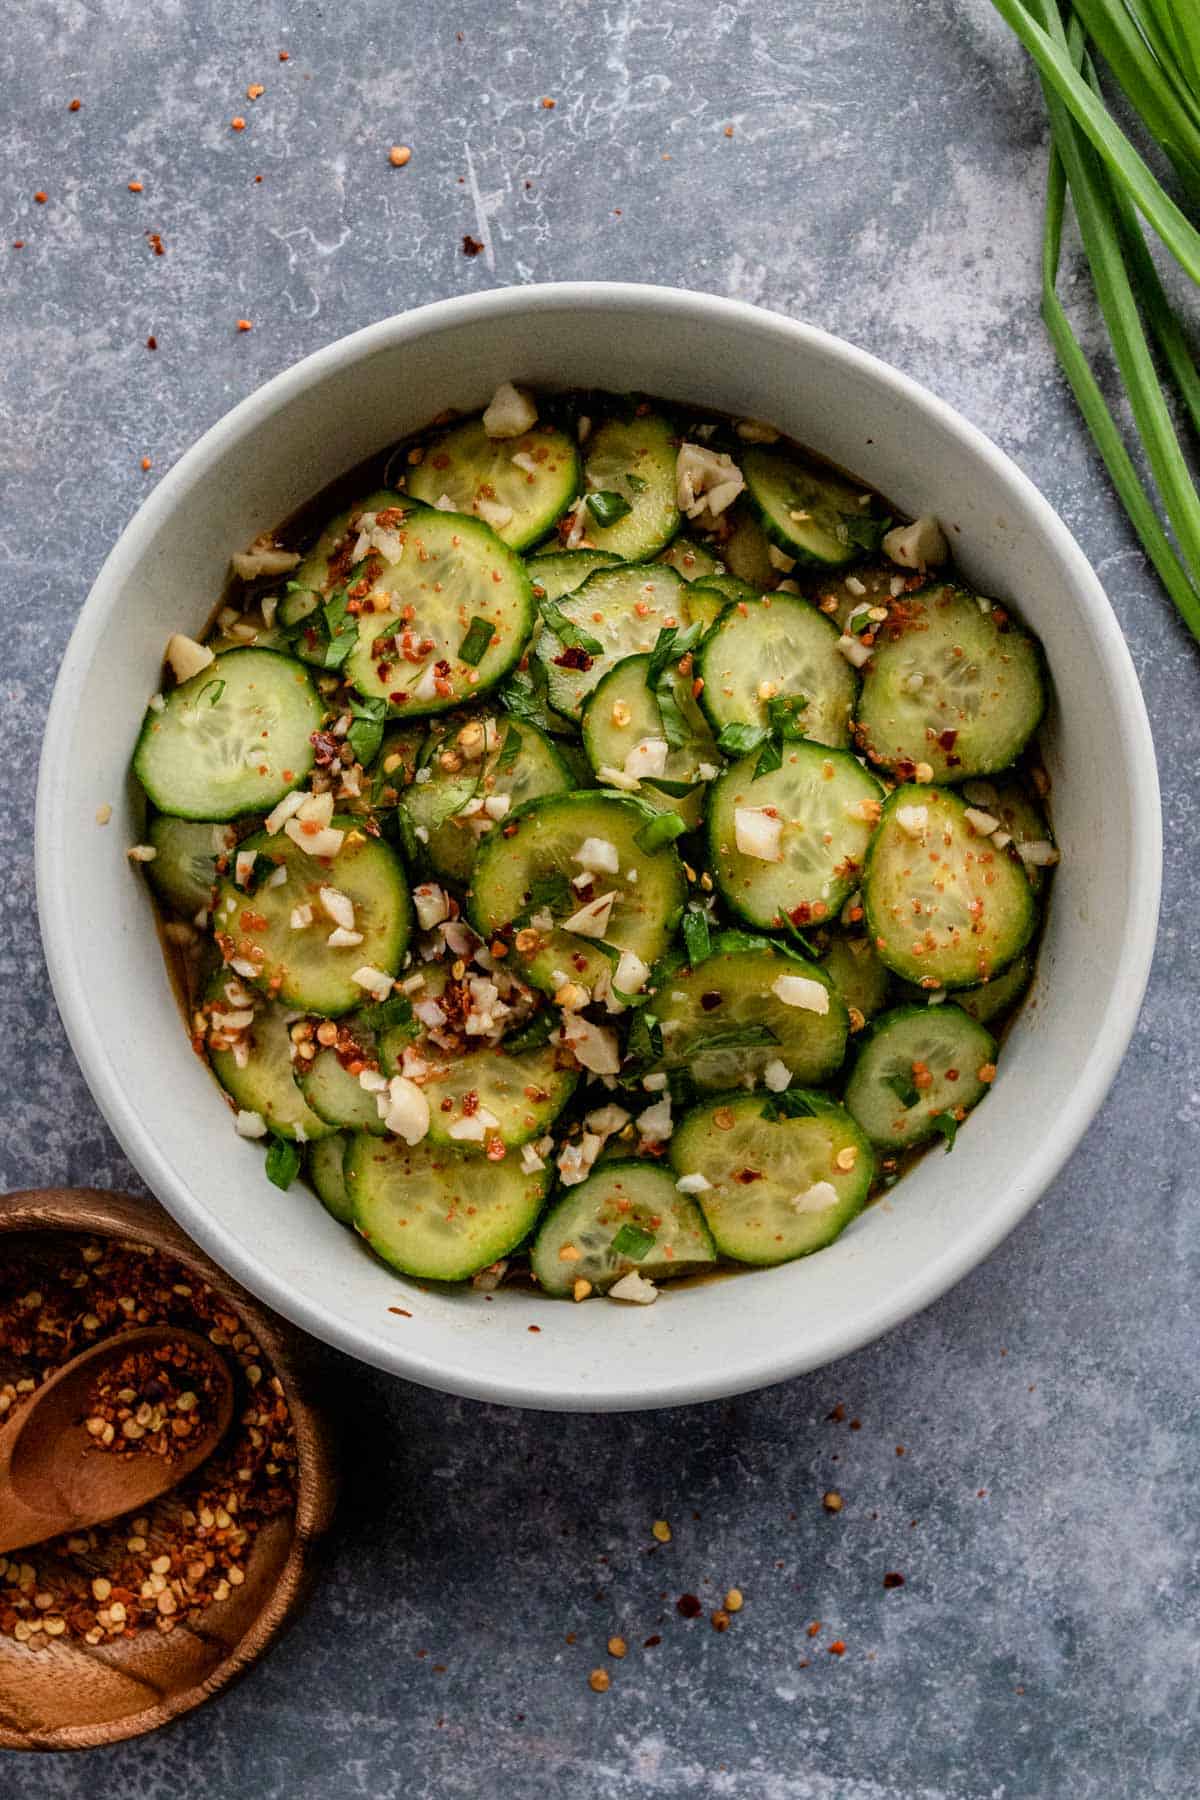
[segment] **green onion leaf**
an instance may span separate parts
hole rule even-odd
[[[736,757],[747,756],[767,741],[769,733],[762,727],[741,723],[731,723],[722,728],[717,739],[718,748],[725,754]]]
[[[505,1037],[502,1046],[504,1052],[514,1054],[544,1046],[549,1040],[559,1023],[558,1014],[547,1006],[524,1026]]]
[[[798,716],[810,705],[808,696],[800,694],[780,695],[768,701],[767,708],[769,727],[772,733],[785,741],[798,741],[805,737],[804,721]]]
[[[772,734],[763,745],[755,766],[754,778],[758,779],[780,768],[782,764],[782,749],[779,739]]]
[[[660,1061],[663,1053],[661,1030],[658,1018],[654,1013],[644,1009],[637,1012],[631,1024],[626,1045],[627,1056],[638,1070],[645,1070]]]
[[[789,1088],[771,1096],[765,1103],[761,1114],[763,1118],[774,1122],[778,1120],[809,1116],[817,1116],[818,1110],[811,1097],[801,1090],[793,1090]]]
[[[932,1122],[935,1129],[944,1138],[947,1154],[953,1149],[958,1131],[958,1122],[952,1113],[944,1112],[935,1116]]]
[[[586,504],[597,524],[602,527],[613,526],[632,511],[631,502],[620,494],[613,491],[602,490],[587,495]]]
[[[541,616],[549,630],[567,648],[579,649],[592,656],[603,655],[603,644],[593,636],[574,624],[554,601],[544,600],[540,607]]]
[[[918,1103],[920,1095],[910,1075],[899,1073],[884,1078],[884,1083],[895,1095],[904,1108],[909,1109]]]
[[[612,1238],[611,1249],[615,1255],[640,1260],[652,1249],[656,1241],[655,1233],[644,1230],[635,1224],[625,1223]]]
[[[703,910],[689,910],[684,914],[682,929],[688,963],[694,970],[713,953],[708,918]]]
[[[493,622],[476,614],[472,619],[468,630],[459,647],[458,656],[460,661],[474,668],[480,663],[491,645],[495,630]]]
[[[505,711],[514,717],[522,719],[534,724],[543,725],[547,717],[547,707],[539,692],[535,676],[528,671],[517,669],[508,679],[499,692],[499,700]]]
[[[369,1031],[381,1031],[413,1022],[412,1002],[404,995],[394,994],[386,1000],[362,1007],[355,1016],[355,1022]]]
[[[506,730],[492,773],[501,773],[511,768],[516,761],[521,751],[523,741],[520,733],[515,726],[510,725]]]
[[[648,484],[646,480],[635,472],[629,471],[623,477],[625,484],[635,495],[644,492]]]
[[[301,1165],[301,1150],[294,1141],[274,1135],[266,1153],[265,1170],[267,1177],[276,1187],[286,1191],[299,1173]]]
[[[196,702],[197,706],[206,695],[211,694],[209,701],[210,706],[214,706],[221,700],[226,684],[223,679],[216,679],[209,682],[202,688]]]
[[[668,811],[658,814],[639,829],[634,838],[636,845],[645,853],[650,854],[671,843],[688,830],[685,822],[676,812]]]
[[[533,915],[543,910],[553,912],[566,908],[572,900],[572,891],[567,877],[560,872],[553,872],[533,880],[526,905],[513,919],[513,925],[520,927],[528,924]]]
[[[448,783],[438,797],[431,811],[422,822],[431,830],[436,829],[458,815],[478,793],[481,783],[480,775],[465,774]]]

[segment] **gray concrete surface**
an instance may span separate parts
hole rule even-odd
[[[739,296],[842,332],[926,382],[1004,445],[1059,507],[1110,588],[1148,693],[1166,782],[1167,876],[1160,954],[1132,1053],[1091,1136],[1023,1228],[956,1292],[883,1342],[824,1372],[731,1404],[622,1420],[521,1415],[443,1399],[342,1363],[354,1440],[333,1566],[298,1629],[239,1690],[155,1740],[80,1759],[5,1760],[0,1790],[21,1800],[121,1793],[142,1800],[558,1799],[987,1800],[1190,1796],[1197,1788],[1196,1494],[1200,1479],[1196,1394],[1198,1027],[1195,920],[1197,659],[1141,561],[1056,371],[1035,311],[1044,124],[1037,88],[986,0],[829,0],[820,8],[767,0],[351,0],[229,7],[212,0],[13,0],[0,39],[3,660],[0,687],[7,769],[0,932],[0,1019],[10,1061],[0,1112],[1,1182],[137,1184],[93,1108],[57,1023],[36,932],[30,839],[33,761],[58,656],[99,562],[144,495],[200,432],[276,370],[354,327],[433,296],[563,277],[645,278]],[[747,1604],[725,1636],[674,1610],[681,1591],[711,1599],[732,1582]],[[587,1671],[609,1661],[612,1690],[592,1694]],[[463,257],[464,232],[488,241],[491,256]],[[389,143],[413,146],[408,169],[388,166]],[[631,1643],[620,1664],[603,1655],[612,1631]],[[674,1542],[654,1548],[653,1519],[672,1522]],[[846,1497],[840,1517],[821,1509],[829,1485]]]

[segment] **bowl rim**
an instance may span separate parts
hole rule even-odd
[[[70,1043],[93,1097],[125,1152],[166,1208],[222,1268],[285,1318],[358,1359],[431,1388],[494,1403],[560,1410],[629,1410],[699,1402],[771,1385],[835,1360],[867,1344],[932,1303],[990,1254],[1040,1197],[1077,1147],[1113,1082],[1136,1025],[1155,947],[1162,874],[1162,830],[1159,784],[1149,720],[1129,650],[1104,588],[1063,520],[1013,460],[955,408],[880,358],[818,327],[742,301],[660,285],[584,281],[506,288],[437,300],[358,329],[283,369],[219,419],[189,448],[129,521],[98,573],[67,644],[46,718],[35,809],[35,873],[40,927],[52,988]],[[287,1281],[246,1253],[176,1179],[113,1074],[89,1013],[83,983],[68,978],[73,966],[66,886],[55,878],[55,817],[61,783],[59,747],[96,645],[118,603],[123,577],[179,505],[198,476],[276,408],[363,358],[419,339],[435,329],[568,308],[580,310],[670,313],[786,340],[880,385],[902,404],[922,412],[1027,508],[1079,594],[1114,700],[1112,723],[1134,799],[1128,861],[1129,927],[1116,951],[1109,1005],[1052,1132],[1030,1151],[1007,1204],[984,1223],[968,1225],[896,1292],[807,1350],[774,1349],[754,1362],[701,1377],[683,1374],[636,1386],[617,1372],[583,1395],[494,1376],[484,1365],[445,1370],[438,1357],[382,1341],[371,1331],[292,1291]]]

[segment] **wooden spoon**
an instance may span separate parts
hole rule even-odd
[[[107,1339],[72,1359],[41,1385],[0,1434],[0,1555],[71,1531],[80,1531],[142,1508],[181,1481],[211,1454],[230,1424],[234,1395],[230,1370],[219,1350],[200,1335],[165,1325],[130,1330]],[[90,1409],[95,1383],[109,1365],[116,1366],[132,1353],[169,1343],[182,1345],[209,1364],[214,1406],[206,1423],[174,1458],[148,1453],[119,1455],[98,1448],[83,1422]]]

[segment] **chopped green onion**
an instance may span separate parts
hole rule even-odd
[[[411,1001],[406,996],[394,994],[387,999],[361,1008],[356,1015],[356,1022],[369,1031],[380,1031],[412,1023],[413,1017]]]
[[[518,927],[527,925],[534,914],[544,910],[562,909],[570,902],[572,895],[570,884],[566,876],[560,872],[553,872],[532,881],[526,906],[514,917],[512,923]]]
[[[541,603],[540,609],[542,618],[550,631],[565,647],[579,649],[592,656],[603,654],[603,643],[574,624],[556,603],[546,600]]]
[[[643,852],[650,854],[671,843],[688,830],[685,822],[676,812],[668,811],[658,814],[635,833],[634,841]]]
[[[943,1112],[933,1118],[932,1123],[937,1132],[944,1138],[947,1153],[951,1151],[954,1147],[958,1130],[958,1122],[951,1112]]]
[[[707,914],[701,910],[687,910],[684,915],[682,929],[688,963],[694,969],[706,960],[712,953],[711,937]]]
[[[731,723],[722,728],[717,739],[718,748],[725,754],[737,757],[748,755],[768,741],[769,733],[762,727],[741,723]]]
[[[493,623],[484,617],[476,615],[472,619],[468,630],[459,647],[458,656],[460,661],[474,668],[481,662],[492,642],[495,631]]]
[[[268,1179],[277,1187],[286,1191],[299,1173],[301,1165],[301,1150],[294,1141],[274,1135],[266,1153],[265,1170]]]
[[[764,1105],[760,1116],[775,1123],[778,1119],[812,1116],[817,1116],[818,1109],[812,1098],[801,1090],[793,1090],[789,1088],[771,1096]]]
[[[202,688],[196,704],[211,692],[211,697],[209,701],[210,706],[214,706],[221,700],[226,684],[223,679],[216,679],[209,682]]]
[[[884,1078],[884,1083],[896,1096],[902,1106],[907,1109],[916,1105],[920,1099],[919,1092],[910,1076],[903,1073],[899,1073]]]
[[[647,1231],[634,1224],[626,1223],[618,1231],[612,1240],[611,1249],[615,1255],[640,1260],[652,1249],[656,1241],[655,1234]]]
[[[639,494],[645,491],[648,484],[646,480],[636,473],[631,471],[626,473],[623,478],[629,489],[635,494]]]
[[[521,751],[523,741],[520,733],[515,726],[508,726],[492,773],[500,773],[506,771],[512,767]]]
[[[602,490],[588,494],[586,501],[587,507],[598,525],[602,527],[613,526],[632,511],[631,504],[624,496],[612,491]]]
[[[557,1014],[549,1008],[545,1008],[524,1026],[508,1035],[503,1041],[503,1052],[514,1054],[546,1045],[559,1022]]]

